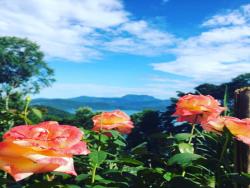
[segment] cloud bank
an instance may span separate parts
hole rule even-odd
[[[201,25],[207,31],[201,32],[199,36],[194,36],[180,42],[175,49],[171,52],[176,55],[175,61],[156,63],[153,64],[153,69],[187,77],[194,79],[192,81],[219,83],[226,81],[242,73],[249,72],[250,68],[250,5],[245,5],[236,10],[229,10],[223,14],[216,15],[202,23]]]
[[[123,3],[119,0],[44,0],[40,1],[34,0],[27,0],[23,1],[17,0],[0,0],[0,36],[11,35],[22,37],[27,37],[32,40],[38,42],[47,56],[65,59],[70,61],[83,62],[93,59],[101,58],[104,51],[123,52],[133,54],[137,54],[150,55],[158,53],[167,46],[174,42],[173,36],[166,32],[162,32],[156,28],[151,27],[145,20],[136,20],[132,19],[132,15],[124,9]]]

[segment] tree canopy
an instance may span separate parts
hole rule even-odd
[[[41,88],[49,86],[54,80],[53,77],[53,69],[49,68],[47,64],[44,60],[44,55],[40,48],[37,44],[26,39],[15,37],[0,37],[0,91],[9,93],[11,91],[16,91],[24,93],[37,93]]]

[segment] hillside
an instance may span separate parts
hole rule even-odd
[[[115,109],[128,110],[140,111],[146,109],[160,110],[164,110],[170,103],[170,101],[168,100],[162,100],[146,95],[126,95],[122,97],[104,98],[106,97],[96,97],[82,96],[73,98],[65,99],[51,99],[41,98],[35,99],[32,101],[32,105],[40,105],[53,107],[59,109],[70,112],[76,111],[75,110],[80,107],[86,106],[90,107],[95,110],[111,110]]]

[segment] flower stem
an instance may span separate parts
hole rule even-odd
[[[221,163],[223,158],[226,151],[229,140],[229,137],[227,133],[226,138],[226,139],[223,146],[222,151],[220,155],[219,162]]]
[[[194,133],[195,128],[195,124],[192,124],[192,126],[191,133],[189,134],[191,134],[189,139],[188,144],[191,144]]]
[[[93,168],[92,173],[91,183],[94,184],[95,180],[96,173],[97,165],[96,163]]]
[[[217,168],[215,173],[216,183],[216,187],[220,188],[222,186],[222,182],[223,180],[221,178],[222,174],[221,176],[222,172],[221,174],[221,167],[224,167],[220,165],[222,164],[221,163],[225,154],[226,150],[228,145],[229,139],[230,138],[228,133],[226,133],[226,139],[223,145],[223,147],[220,155],[219,162],[217,165]]]
[[[188,143],[189,144],[191,144],[194,133],[195,128],[195,124],[193,122],[192,127],[189,140]],[[186,172],[184,168],[182,172],[182,177],[185,177]]]
[[[91,182],[93,185],[95,181],[96,171],[98,166],[99,165],[95,164],[92,170],[92,175]],[[101,146],[99,146],[97,151],[99,152],[101,150]]]
[[[96,171],[98,166],[98,164],[95,164],[92,170],[92,173],[91,184],[94,184],[95,182]],[[97,151],[99,152],[101,149],[101,136],[102,132],[97,133],[99,134],[99,142],[100,146],[99,144]]]

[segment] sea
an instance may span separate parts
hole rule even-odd
[[[124,112],[129,115],[130,115],[140,112],[139,110],[121,110]],[[95,112],[100,112],[109,111],[118,110],[116,109],[107,109],[109,110],[105,109],[91,109]],[[75,110],[77,109],[66,109],[66,111],[71,113],[75,113]]]

